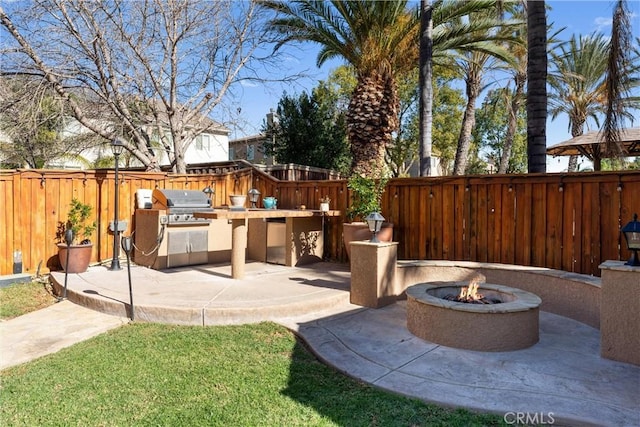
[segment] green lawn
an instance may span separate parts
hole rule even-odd
[[[0,288],[0,319],[4,320],[19,316],[35,310],[54,304],[57,300],[53,294],[50,284],[36,281],[25,283],[17,283],[6,287]]]
[[[462,426],[501,425],[500,416],[473,414],[464,410],[449,410],[383,391],[345,376],[319,362],[288,329],[272,323],[239,326],[201,327],[132,323],[33,362],[0,371],[1,388],[0,426],[41,426],[45,425],[108,426],[154,425],[161,426],[313,426],[317,425],[354,426]]]

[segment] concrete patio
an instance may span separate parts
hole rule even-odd
[[[363,308],[349,303],[350,271],[345,264],[319,263],[300,268],[249,262],[244,280],[230,279],[230,265],[203,265],[160,271],[139,267],[131,268],[135,320],[182,324],[215,325],[274,321],[294,330],[324,362],[349,375],[382,388],[443,405],[499,414],[510,424],[519,416],[540,424],[619,426],[640,426],[640,367],[600,358],[600,331],[577,321],[546,312],[540,313],[540,341],[525,350],[492,353],[454,349],[434,344],[415,337],[406,328],[406,302],[402,300],[380,309]],[[101,266],[91,267],[87,273],[68,275],[68,301],[26,316],[0,323],[2,369],[57,350],[62,340],[68,345],[124,323],[130,314],[128,277],[126,267],[120,271],[111,271]],[[51,273],[58,289],[64,286],[64,273]]]

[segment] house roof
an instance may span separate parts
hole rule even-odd
[[[201,121],[204,126],[206,126],[209,133],[228,134],[230,133],[230,129],[202,114],[195,112],[187,123],[191,124],[197,121]],[[169,119],[165,104],[156,99],[154,100],[146,100],[146,103],[156,110],[158,115],[158,121],[163,125],[168,125]],[[192,113],[194,112],[187,109],[181,104],[176,104],[177,109],[176,114],[178,120],[182,120],[183,118],[188,112]],[[156,120],[150,112],[145,119],[150,123]]]
[[[228,141],[230,145],[241,144],[249,143],[262,142],[267,138],[265,134],[261,133],[260,134],[252,135],[234,139]]]
[[[585,156],[591,160],[595,157],[603,157],[605,141],[600,131],[591,131],[563,142],[548,147],[546,151],[548,155],[558,156],[581,155]],[[620,143],[624,151],[626,156],[640,156],[640,127],[624,129],[620,132]]]

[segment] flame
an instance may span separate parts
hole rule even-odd
[[[458,299],[460,301],[467,301],[480,300],[485,297],[478,292],[478,287],[481,279],[477,277],[470,281],[469,287],[462,287]]]

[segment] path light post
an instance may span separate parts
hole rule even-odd
[[[637,213],[634,213],[633,220],[626,224],[621,230],[624,236],[626,241],[627,247],[632,253],[631,258],[624,265],[636,266],[640,266],[640,260],[638,257],[638,250],[640,250],[640,223],[637,219],[638,217]]]
[[[133,322],[135,316],[134,315],[134,307],[133,300],[132,283],[131,274],[130,259],[130,255],[133,247],[132,240],[132,236],[127,236],[122,238],[122,247],[125,252],[127,260],[128,283],[129,285],[130,307],[130,318]]]
[[[70,227],[65,231],[64,238],[65,242],[67,246],[67,251],[66,255],[65,268],[64,267],[65,272],[64,289],[62,299],[67,299],[68,272],[69,268],[70,247],[73,242],[74,238],[74,232]]]
[[[366,217],[366,221],[368,225],[370,232],[371,230],[372,236],[370,242],[373,243],[380,243],[379,238],[378,240],[377,235],[381,228],[382,224],[386,219],[378,212],[372,212]]]
[[[114,203],[114,210],[113,233],[114,237],[113,246],[113,258],[109,270],[113,271],[122,270],[119,261],[119,247],[118,243],[119,237],[118,210],[119,189],[118,176],[118,169],[119,157],[122,153],[124,149],[121,139],[115,138],[111,145],[115,160],[115,174]]]

